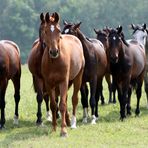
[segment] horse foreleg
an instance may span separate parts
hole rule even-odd
[[[131,101],[132,87],[130,86],[128,91],[127,104],[126,108],[127,110],[127,115],[131,115],[131,104],[130,106]]]
[[[87,123],[88,113],[88,88],[86,83],[85,83],[83,84],[82,84],[80,89],[81,95],[81,103],[83,107],[83,118],[82,122],[85,123]]]
[[[106,73],[105,76],[106,81],[108,85],[109,95],[109,99],[108,103],[112,103],[112,88],[111,79],[111,75],[108,73]]]
[[[50,123],[52,121],[52,117],[50,112],[49,109],[49,98],[48,94],[45,94],[43,97],[45,102],[46,108],[46,113],[47,111],[46,116],[47,119]]]
[[[52,91],[51,89],[49,93],[50,99],[50,106],[52,113],[52,124],[53,128],[52,131],[56,131],[57,121],[56,123],[56,118],[57,104],[55,98],[55,91],[53,88]]]
[[[95,111],[96,102],[95,98],[97,85],[97,76],[94,76],[94,78],[90,83],[90,103],[91,109],[92,119],[91,124],[96,124],[96,120]]]
[[[60,91],[60,100],[59,109],[61,113],[62,122],[61,125],[61,131],[60,135],[63,137],[66,137],[67,136],[66,121],[66,116],[67,104],[66,100],[67,102],[67,97],[68,85],[68,81],[66,80],[62,83],[61,83],[59,87]]]

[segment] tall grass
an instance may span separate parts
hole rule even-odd
[[[41,148],[45,147],[54,148],[58,147],[63,148],[73,148],[102,147],[100,148],[107,147],[112,148],[119,147],[133,147],[139,148],[148,147],[148,111],[146,107],[146,96],[144,91],[143,91],[140,104],[141,112],[140,117],[135,117],[134,113],[136,105],[136,97],[133,92],[132,99],[132,115],[123,122],[119,121],[119,104],[114,105],[112,104],[107,105],[108,99],[108,91],[106,82],[104,80],[104,92],[106,104],[103,106],[99,105],[99,113],[100,117],[96,125],[86,124],[87,125],[82,124],[82,108],[80,100],[78,105],[77,112],[77,129],[73,130],[68,127],[68,138],[62,138],[59,136],[60,132],[60,124],[62,120],[58,119],[58,127],[56,132],[51,132],[51,123],[46,121],[46,113],[45,104],[43,101],[42,108],[44,127],[37,127],[35,123],[36,119],[37,104],[36,100],[36,96],[33,90],[32,83],[32,78],[30,73],[26,65],[22,66],[21,89],[21,98],[19,106],[19,126],[13,126],[14,106],[14,97],[13,99],[14,92],[13,85],[11,81],[9,83],[6,94],[6,128],[0,132],[0,147],[4,148],[7,147],[13,148],[17,147],[22,148]],[[72,90],[73,89],[69,90],[68,105],[68,109],[71,113],[71,94]]]

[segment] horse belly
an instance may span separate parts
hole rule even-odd
[[[141,58],[137,59],[135,64],[133,65],[132,72],[132,77],[134,78],[139,76],[143,71],[145,67],[145,64],[144,59],[140,60],[140,59]]]

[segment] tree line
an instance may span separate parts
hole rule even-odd
[[[40,22],[39,16],[41,12],[52,12],[56,11],[60,14],[61,20],[61,30],[63,26],[63,20],[66,20],[68,22],[72,22],[77,23],[81,21],[82,22],[81,29],[87,36],[92,37],[96,37],[96,36],[93,30],[94,28],[101,29],[107,26],[112,27],[116,27],[121,24],[125,33],[126,38],[131,38],[131,33],[129,27],[131,23],[139,24],[146,23],[148,26],[148,16],[147,18],[148,10],[148,0],[126,0],[122,1],[112,0],[108,1],[108,0],[67,0],[40,0],[42,1],[36,0],[1,0],[0,9],[0,40],[4,39],[8,39],[14,41],[19,45],[21,52],[21,59],[22,63],[26,63],[28,55],[31,49],[33,43],[36,38],[38,38],[38,30]]]

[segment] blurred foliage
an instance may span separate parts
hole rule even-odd
[[[116,27],[119,25],[122,25],[125,33],[126,38],[131,38],[131,32],[128,26],[132,23],[138,24],[147,23],[148,25],[148,16],[147,18],[148,10],[147,8],[148,4],[148,0],[126,0],[122,1],[112,0],[108,1],[108,0],[67,0],[12,0],[1,0],[0,9],[0,40],[7,39],[15,41],[19,46],[21,51],[22,63],[26,63],[27,57],[32,46],[33,42],[38,36],[38,29],[40,22],[39,16],[41,12],[45,12],[45,13],[49,11],[50,13],[56,11],[60,13],[61,19],[61,28],[63,28],[63,20],[64,20],[76,23],[82,21],[81,29],[87,36],[91,37],[95,37],[95,33],[93,32],[93,28],[103,29],[105,26]]]

